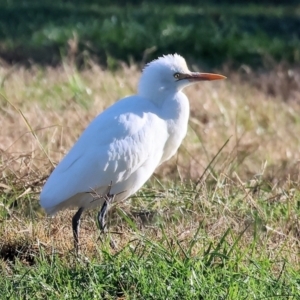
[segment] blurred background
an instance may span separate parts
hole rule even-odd
[[[277,63],[300,64],[300,7],[299,0],[216,0],[212,1],[182,0],[144,1],[134,0],[128,1],[106,0],[45,0],[41,1],[29,0],[0,0],[0,56],[3,63],[20,63],[28,65],[34,63],[55,65],[60,63],[63,57],[71,56],[80,67],[90,58],[104,66],[115,69],[120,61],[138,63],[148,61],[162,54],[178,52],[185,56],[190,62],[194,61],[206,68],[228,66],[235,67],[247,66],[257,69],[272,69]]]

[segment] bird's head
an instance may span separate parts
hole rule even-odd
[[[218,74],[191,72],[188,68],[185,59],[181,56],[177,54],[172,55],[166,55],[150,62],[144,69],[139,82],[138,91],[139,95],[152,100],[156,102],[160,99],[164,99],[168,95],[173,94],[181,90],[188,85],[201,81],[207,81],[225,79],[226,77]]]

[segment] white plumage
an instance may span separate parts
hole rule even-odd
[[[103,208],[104,203],[111,201],[119,201],[125,199],[137,191],[150,177],[159,165],[174,155],[186,134],[189,115],[189,103],[187,97],[180,91],[186,86],[196,81],[222,79],[226,77],[217,74],[195,73],[189,71],[184,58],[176,54],[161,57],[149,63],[143,71],[139,84],[137,95],[127,97],[120,100],[97,116],[86,129],[70,151],[57,166],[47,181],[40,196],[40,202],[48,214],[53,215],[58,211],[70,207],[77,207],[81,209],[78,217],[73,219],[73,226],[75,245],[78,240],[78,230],[80,214],[85,209],[101,206],[104,214],[99,214],[99,223],[103,222],[101,218],[105,217],[107,207]]]

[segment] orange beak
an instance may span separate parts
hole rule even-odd
[[[191,81],[205,81],[220,80],[228,78],[224,76],[219,74],[208,73],[204,73],[192,72],[194,73],[186,74],[183,79],[187,79]]]

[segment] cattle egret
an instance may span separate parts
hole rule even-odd
[[[158,166],[175,154],[187,132],[189,113],[189,102],[186,96],[181,92],[183,88],[199,81],[216,80],[227,78],[219,74],[201,73],[189,71],[185,59],[178,54],[162,56],[151,62],[144,68],[139,82],[137,95],[129,96],[118,101],[95,118],[85,130],[72,148],[54,170],[48,179],[40,195],[40,204],[50,216],[61,210],[71,207],[79,208],[72,220],[72,225],[75,249],[78,249],[80,216],[84,210],[101,206],[98,216],[99,227],[103,232],[106,226],[106,214],[111,203],[115,201],[122,201],[140,189],[150,177]]]

